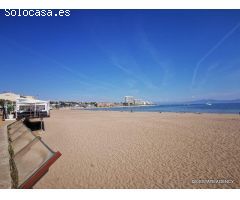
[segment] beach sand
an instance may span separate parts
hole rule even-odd
[[[1,118],[0,120],[0,127],[4,125],[4,120],[3,122]],[[1,116],[0,115],[0,117],[1,117]]]
[[[36,184],[34,188],[240,188],[240,116],[236,115],[216,114],[163,113],[154,113],[99,111],[57,110],[52,110],[50,118],[44,118],[46,133],[42,135],[43,140],[52,148],[59,151],[63,154],[50,169],[48,173]],[[191,180],[200,180],[212,180],[221,179],[233,181],[233,183],[217,184],[194,184]]]

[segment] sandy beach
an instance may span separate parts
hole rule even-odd
[[[34,188],[240,188],[240,116],[236,115],[216,114],[160,113],[154,113],[99,111],[57,110],[52,110],[50,118],[44,118],[46,133],[41,136],[45,142],[55,150],[59,150],[62,154],[61,158],[52,166],[47,174],[36,184]],[[229,180],[229,183],[193,183],[192,180]]]
[[[2,119],[0,119],[0,127],[3,126],[4,122],[3,123]]]

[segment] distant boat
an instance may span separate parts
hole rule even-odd
[[[208,102],[207,101],[206,105],[211,106],[212,104]]]

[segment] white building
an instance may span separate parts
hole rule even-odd
[[[50,105],[48,101],[38,100],[37,100],[32,96],[24,96],[17,94],[9,92],[3,92],[5,93],[0,93],[0,100],[3,100],[4,104],[3,106],[4,108],[7,112],[5,117],[7,117],[4,119],[11,119],[15,114],[15,118],[30,117],[49,117],[50,115]],[[9,106],[9,105],[13,108],[9,111],[7,111]],[[12,103],[9,104],[8,100]]]
[[[124,99],[124,103],[129,104],[134,104],[134,97],[132,96],[125,96]]]
[[[134,99],[134,104],[137,105],[146,105],[147,103],[141,99]]]
[[[17,102],[15,101],[20,98],[20,95],[18,94],[13,93],[9,92],[4,92],[6,93],[0,93],[0,100],[5,100],[13,102]]]
[[[50,115],[50,105],[49,101],[38,100],[32,99],[23,98],[19,98],[16,102],[16,108],[15,110],[16,114],[16,118],[28,117],[32,118],[49,117]]]
[[[132,96],[125,96],[124,99],[124,104],[127,105],[150,105],[152,104],[148,101],[147,101],[140,99],[136,99]]]

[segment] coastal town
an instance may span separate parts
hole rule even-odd
[[[131,106],[140,106],[149,105],[153,105],[153,103],[149,101],[147,101],[140,99],[135,98],[132,96],[126,96],[122,99],[125,101],[121,102],[91,102],[73,101],[50,101],[50,104],[51,108],[76,108],[74,109],[80,108],[78,109],[85,108],[108,108],[112,107]]]

